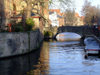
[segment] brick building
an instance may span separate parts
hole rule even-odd
[[[25,8],[28,9],[27,3],[23,0],[0,0],[0,9],[1,7],[0,12],[1,17],[0,18],[1,26],[4,26],[8,24],[8,22],[9,24],[12,19],[16,19],[17,21],[21,21],[22,17],[22,12]],[[48,27],[49,26],[48,23],[49,18],[48,7],[48,3],[49,5],[48,0],[44,0],[44,3],[46,8],[42,7],[38,2],[34,7],[39,10],[36,10],[32,9],[32,11],[28,11],[31,13],[31,16],[35,22],[36,27],[42,28],[40,27],[44,28],[42,26]],[[41,23],[43,22],[43,18],[41,21],[42,16],[43,17],[47,20],[46,21],[45,23]],[[40,14],[35,14],[38,12]]]

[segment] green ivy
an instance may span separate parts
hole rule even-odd
[[[33,28],[35,24],[32,18],[28,18],[27,20],[26,18],[26,31],[30,31],[34,29]]]

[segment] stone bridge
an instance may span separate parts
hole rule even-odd
[[[92,27],[90,26],[61,26],[63,27],[59,27],[57,31],[57,35],[58,33],[67,32],[74,32],[81,35],[81,36],[86,35],[92,35],[93,33]]]
[[[55,38],[58,33],[67,32],[74,32],[82,36],[86,36],[94,34],[93,33],[92,26],[88,26],[84,25],[86,26],[67,26],[57,27],[45,28],[46,31],[48,31],[52,32],[53,35],[51,36]]]

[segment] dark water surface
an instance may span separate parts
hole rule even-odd
[[[11,59],[0,60],[0,75],[100,75],[100,58],[97,57],[99,56],[89,56],[88,59],[86,59],[84,58],[85,54],[84,52],[84,48],[83,46],[79,46],[78,42],[58,42],[54,41],[52,42],[44,42],[42,47],[39,51],[39,48],[38,50],[26,55],[18,57],[10,58]]]

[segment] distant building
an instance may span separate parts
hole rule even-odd
[[[52,27],[53,26],[57,26],[58,27],[64,25],[64,22],[63,13],[60,12],[60,9],[50,9],[49,12],[49,18],[51,22]]]
[[[49,18],[51,21],[51,25],[53,26],[57,26],[58,28],[59,24],[58,17],[57,18],[57,13],[55,12],[50,12],[49,14]]]
[[[75,13],[75,16],[77,20],[76,21],[74,25],[80,26],[84,25],[84,21],[82,20],[84,20],[84,16],[79,16],[79,14],[77,13]]]
[[[59,21],[59,26],[63,26],[64,24],[64,13],[60,13],[61,18],[60,16]]]

